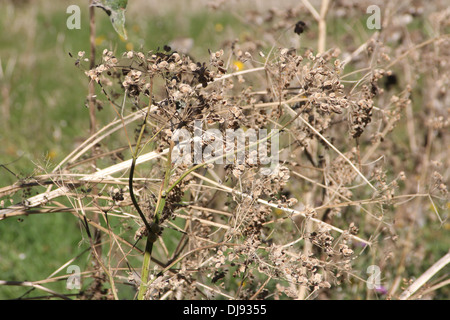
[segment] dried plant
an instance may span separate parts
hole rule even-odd
[[[97,104],[114,110],[116,119],[94,134],[51,172],[33,177],[36,184],[49,184],[47,192],[1,210],[1,219],[33,213],[68,211],[79,218],[88,234],[93,228],[104,233],[103,249],[107,257],[91,257],[99,262],[101,282],[110,283],[110,290],[98,287],[83,291],[80,298],[120,298],[117,284],[123,282],[135,287],[139,299],[292,299],[340,298],[335,289],[355,281],[361,294],[372,295],[367,288],[367,254],[376,253],[374,264],[390,279],[384,296],[396,298],[399,294],[402,272],[418,239],[414,239],[414,231],[422,221],[444,224],[447,218],[442,212],[447,197],[448,159],[446,152],[436,147],[448,145],[448,88],[450,38],[438,31],[448,28],[449,15],[435,12],[436,36],[430,40],[419,34],[408,34],[402,26],[393,22],[351,52],[347,46],[318,50],[283,45],[284,37],[298,39],[308,33],[312,22],[299,21],[298,17],[315,9],[304,0],[302,5],[287,11],[248,12],[247,21],[261,24],[264,33],[261,37],[227,42],[222,49],[209,51],[209,60],[203,62],[167,47],[146,52],[130,51],[120,54],[105,49],[101,61],[93,68],[83,68],[87,77],[101,88],[103,95],[97,97]],[[230,163],[212,161],[236,154],[234,149],[200,162],[174,163],[172,157],[178,142],[173,138],[180,129],[195,136],[198,120],[202,125],[202,134],[213,128],[223,138],[229,129],[279,129],[279,162],[267,172],[268,166],[247,153],[243,161]],[[339,1],[332,14],[323,0],[324,9],[312,15],[319,21],[318,42],[323,49],[327,16],[354,16],[357,2]],[[91,146],[99,146],[95,154],[103,169],[89,175],[83,157]],[[113,134],[128,148],[110,149],[105,140]],[[31,183],[32,178],[0,191],[4,197]],[[412,100],[417,90],[421,92],[423,109],[413,111]],[[216,142],[217,137],[203,135],[201,150],[207,150]],[[399,126],[408,132],[406,145],[395,137]],[[429,76],[419,85],[413,75],[415,69]],[[397,47],[391,45],[395,30],[403,44]],[[408,168],[401,162],[413,156],[414,168]],[[393,269],[388,265],[394,251],[398,256]],[[94,212],[104,217],[102,223],[91,220]],[[231,61],[239,61],[246,69],[236,70]],[[56,199],[64,195],[71,205],[63,205]],[[253,143],[258,146],[276,136],[272,135]],[[403,7],[391,18],[410,13]],[[430,204],[434,207],[431,215],[422,209]],[[405,74],[400,84],[394,74]],[[405,36],[414,37],[408,47]],[[421,120],[414,119],[413,113],[419,114]],[[194,140],[185,142],[195,148]],[[98,193],[89,192],[96,185]],[[218,3],[214,7],[217,11],[223,4]]]

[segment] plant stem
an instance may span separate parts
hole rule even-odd
[[[95,21],[95,7],[91,5],[93,4],[93,0],[89,0],[90,31],[90,56],[89,60],[90,69],[93,69],[95,66],[95,57],[96,51],[95,38],[96,34]],[[95,102],[95,82],[90,78],[88,97],[89,106],[90,126],[90,131],[91,135],[94,135],[96,130],[96,125]]]
[[[420,288],[432,277],[443,268],[448,264],[450,263],[450,251],[440,259],[434,264],[424,273],[400,295],[399,300],[406,300]]]
[[[318,50],[318,53],[321,54],[325,52],[326,48],[326,16],[329,8],[330,0],[322,0],[320,11],[320,17],[318,22],[319,26]]]
[[[132,162],[130,169],[129,182],[130,196],[133,204],[143,222],[146,227],[147,230],[150,230],[150,226],[138,203],[134,194],[133,183],[133,179],[136,161],[137,158],[133,155]]]
[[[95,9],[92,5],[94,0],[89,0],[90,36],[90,50],[89,65],[92,70],[95,66],[96,47],[95,42],[96,32]],[[88,101],[90,125],[90,137],[95,136],[96,132],[96,122],[95,83],[91,78],[88,88]],[[94,254],[97,258],[96,266],[97,272],[100,272],[102,265],[101,259],[102,255],[102,235],[100,231],[96,229],[93,235],[93,245],[92,247]],[[96,154],[95,146],[92,147],[93,166],[96,167],[96,162],[95,158]],[[93,221],[100,224],[99,214],[94,211],[93,217]],[[95,185],[92,192],[97,193],[97,189]],[[111,279],[111,285],[114,292],[114,285]],[[95,279],[101,279],[99,275]],[[93,202],[97,204],[97,199]]]
[[[134,153],[132,156],[132,161],[130,169],[129,182],[130,195],[132,202],[144,224],[148,232],[150,232],[150,226],[138,203],[134,194],[133,183],[134,172],[137,158],[138,156],[140,145],[145,129],[148,117],[151,107],[152,103],[153,85],[153,78],[150,78],[150,90],[148,107],[141,129],[136,145]],[[156,133],[153,138],[156,137]]]
[[[144,134],[148,116],[150,112],[152,101],[153,78],[150,78],[150,90],[148,107],[137,141],[135,150],[132,156],[132,161],[130,169],[129,182],[130,196],[133,204],[145,226],[148,233],[145,251],[144,256],[144,265],[141,278],[143,279],[148,277],[148,268],[144,266],[149,266],[151,259],[151,253],[153,245],[153,241],[151,241],[151,227],[140,207],[138,203],[134,193],[133,182],[134,173],[136,162],[139,152],[141,141]],[[145,287],[141,284],[138,297],[141,301],[145,293]],[[153,136],[155,137],[157,133]]]
[[[143,300],[147,287],[148,278],[149,272],[149,268],[151,260],[151,256],[153,247],[153,242],[149,235],[147,238],[145,250],[143,263],[141,275],[141,282],[138,295],[138,300]]]
[[[143,300],[147,287],[149,273],[150,267],[153,244],[157,239],[158,234],[160,230],[159,225],[160,219],[165,206],[167,193],[165,191],[169,183],[172,165],[171,156],[174,144],[171,140],[166,166],[165,177],[160,190],[154,218],[152,225],[149,230],[149,234],[147,237],[141,276],[141,283],[138,296],[138,300]]]
[[[141,143],[152,104],[153,78],[150,78],[150,98],[147,111],[138,137],[135,150],[133,155],[130,169],[129,182],[130,195],[132,202],[144,224],[147,230],[148,234],[146,241],[146,245],[141,276],[141,283],[138,295],[138,300],[143,300],[146,291],[150,267],[153,244],[156,240],[159,232],[159,221],[165,205],[166,194],[165,190],[169,182],[171,167],[171,153],[173,146],[173,142],[171,142],[166,168],[165,178],[162,186],[160,192],[153,221],[150,225],[140,207],[134,194],[133,183],[134,172],[137,158],[139,153]],[[164,128],[162,127],[150,140],[156,137],[159,132]]]

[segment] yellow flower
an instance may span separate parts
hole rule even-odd
[[[218,33],[222,32],[224,28],[222,24],[220,23],[216,23],[214,27],[214,30]]]
[[[273,211],[276,217],[279,217],[284,215],[285,214],[283,210],[276,208],[274,208]]]
[[[102,35],[101,35],[95,38],[95,44],[96,46],[100,46],[106,39],[106,37]]]
[[[245,279],[244,281],[239,281],[238,284],[239,285],[243,287],[245,287],[247,283],[246,283]]]
[[[57,157],[57,153],[56,150],[53,149],[51,150],[47,153],[46,158],[48,161],[52,161],[53,160]]]
[[[129,42],[126,44],[126,50],[129,51],[133,51],[134,47],[133,43]]]
[[[233,61],[233,66],[236,71],[240,71],[244,69],[244,64],[242,62],[238,61],[234,60],[236,61]]]

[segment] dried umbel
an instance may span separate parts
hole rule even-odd
[[[352,104],[351,123],[351,128],[350,133],[353,138],[359,138],[364,131],[364,128],[371,122],[372,116],[373,102],[371,99],[365,100],[367,99],[360,99],[356,104]]]
[[[307,51],[304,56],[298,55],[296,50],[283,48],[265,64],[270,86],[264,87],[266,94],[253,95],[255,88],[249,85],[243,76],[227,77],[228,70],[224,61],[225,50],[209,51],[209,63],[193,62],[190,57],[172,51],[142,53],[129,51],[119,60],[109,51],[104,51],[103,64],[87,72],[88,77],[102,85],[109,99],[113,101],[114,83],[119,83],[120,87],[132,100],[133,108],[142,109],[151,101],[151,111],[149,118],[157,124],[144,134],[149,137],[155,133],[159,137],[157,149],[161,152],[170,145],[176,130],[183,129],[192,134],[199,130],[213,128],[225,136],[226,130],[248,128],[260,129],[262,125],[269,125],[271,118],[281,119],[283,106],[293,96],[304,101],[289,103],[293,110],[316,130],[297,122],[291,124],[290,129],[298,132],[297,140],[306,146],[313,141],[320,141],[316,132],[324,134],[331,129],[334,118],[352,110],[354,128],[359,124],[363,129],[370,121],[370,115],[367,111],[372,102],[368,97],[355,101],[348,97],[340,80],[340,63],[336,59],[338,51],[317,56]],[[311,256],[294,257],[278,245],[269,245],[268,235],[279,236],[280,231],[265,226],[272,221],[273,209],[254,200],[266,198],[280,208],[295,208],[298,203],[298,198],[279,195],[290,187],[291,175],[289,166],[277,163],[263,169],[262,159],[255,154],[247,153],[242,161],[222,166],[211,163],[203,168],[211,170],[224,169],[224,181],[234,182],[237,193],[228,199],[226,210],[229,215],[224,236],[233,246],[186,257],[182,262],[183,270],[188,270],[197,265],[196,259],[203,260],[202,264],[214,283],[222,283],[228,276],[239,277],[247,273],[249,283],[255,279],[251,268],[256,262],[259,271],[277,279],[281,279],[316,290],[329,287],[330,283],[325,279],[332,268]],[[194,192],[199,179],[183,175],[189,168],[189,164],[184,163],[176,165],[171,171],[169,185],[176,183],[176,187],[164,196],[165,205],[158,222],[161,226],[170,226],[173,220],[192,204],[198,205],[204,198],[206,206],[215,193],[204,190],[200,198]],[[348,243],[342,243],[331,234],[330,229],[321,228],[304,236],[304,241],[310,242],[325,253],[337,267],[340,258],[343,262],[354,254]],[[211,241],[221,234],[214,229],[219,223],[213,212],[194,210],[189,214],[192,221],[188,234],[190,241]],[[154,297],[172,288],[181,294],[196,295],[191,284],[192,275],[185,277],[180,274],[175,277],[166,277],[155,280],[147,291],[147,295]],[[332,186],[351,183],[356,176],[343,159],[339,159],[329,172],[333,179]],[[163,236],[162,227],[156,232],[149,232],[142,226],[135,234],[136,240],[151,236],[155,243]],[[154,195],[150,200],[140,201],[148,213],[148,219],[154,219],[153,213],[158,203]],[[200,146],[204,150],[222,138],[203,134]],[[253,59],[251,54],[240,52],[234,43],[232,49],[238,60]],[[307,219],[317,219],[318,214],[311,206],[303,213]],[[267,108],[251,108],[259,103],[267,103]],[[227,270],[236,265],[240,265],[232,274]],[[240,191],[246,192],[252,197],[241,197]],[[347,196],[344,188],[340,187],[338,192]],[[196,124],[199,120],[203,123],[200,129]],[[242,291],[243,297],[250,291]],[[332,203],[340,203],[336,198]]]

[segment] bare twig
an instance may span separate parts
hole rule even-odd
[[[41,285],[28,281],[10,281],[0,280],[0,285],[17,286],[32,287],[49,293],[64,300],[71,300],[71,299],[67,297],[67,296],[56,292]]]
[[[331,0],[322,0],[321,9],[320,9],[319,28],[318,49],[318,53],[321,54],[325,52],[326,48],[326,16],[328,12],[330,1]]]
[[[402,293],[399,297],[400,300],[406,300],[420,288],[432,277],[437,273],[450,262],[450,251],[440,259],[427,270]]]

